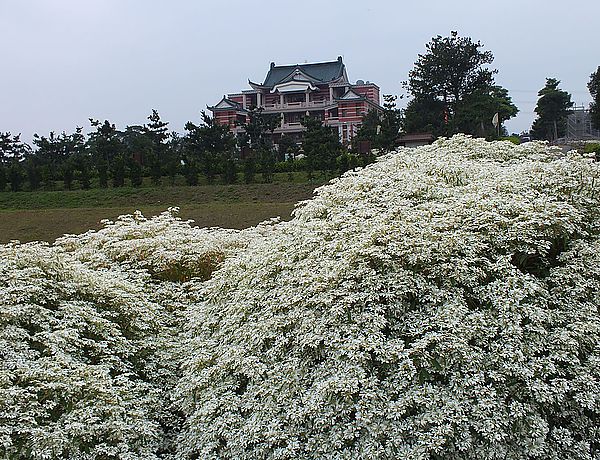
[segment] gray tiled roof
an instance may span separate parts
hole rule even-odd
[[[316,63],[301,64],[280,66],[272,66],[266,76],[264,81],[263,86],[272,87],[286,78],[298,68],[308,75],[321,82],[328,82],[336,79],[343,75],[344,69],[344,65],[340,57],[335,61]]]

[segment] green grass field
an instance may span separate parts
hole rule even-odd
[[[65,233],[80,233],[90,229],[99,229],[101,219],[114,219],[118,216],[140,210],[147,216],[154,215],[174,206],[180,207],[180,218],[194,220],[198,226],[216,226],[230,228],[245,228],[277,215],[288,220],[296,202],[311,198],[315,186],[322,184],[322,180],[315,184],[286,182],[267,184],[204,185],[194,187],[182,186],[170,186],[134,188],[130,187],[68,191],[0,192],[0,243],[16,240],[23,242],[38,240],[51,242]]]

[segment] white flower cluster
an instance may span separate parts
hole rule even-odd
[[[417,149],[401,149],[366,169],[351,173],[318,190],[317,196],[297,209],[293,221],[280,224],[262,238],[251,240],[247,249],[231,259],[202,287],[206,302],[191,307],[183,374],[176,390],[187,417],[181,440],[182,458],[273,459],[597,459],[600,455],[600,256],[599,227],[600,169],[592,161],[535,143],[519,146],[459,136]]]
[[[534,142],[518,146],[457,136],[417,149],[400,149],[363,170],[350,172],[318,190],[315,198],[299,205],[291,222],[269,222],[249,230],[198,229],[176,218],[172,210],[154,218],[126,215],[97,232],[64,237],[51,247],[40,243],[0,245],[0,458],[149,459],[591,459],[600,459],[600,167],[589,159]]]
[[[161,424],[163,420],[161,379],[152,375],[154,355],[161,352],[160,336],[167,323],[158,304],[151,300],[147,274],[109,269],[101,270],[91,269],[60,249],[34,243],[23,245],[4,245],[0,250],[0,457],[11,459],[43,459],[66,458],[88,459],[111,458],[155,458],[163,442]]]
[[[191,225],[191,221],[182,221],[176,218],[178,208],[171,209],[151,219],[145,218],[139,211],[132,215],[121,216],[116,222],[104,221],[106,227],[99,231],[90,231],[82,235],[68,235],[57,240],[56,244],[71,252],[77,252],[78,257],[98,267],[111,265],[117,263],[124,268],[146,268],[154,278],[175,281],[187,281],[193,278],[207,279],[225,257],[227,253],[239,250],[245,246],[245,239],[242,232],[217,228],[198,228]]]

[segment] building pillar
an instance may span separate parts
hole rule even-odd
[[[279,98],[280,105],[283,106],[284,102],[284,95],[280,93]]]
[[[309,91],[306,91],[305,95],[305,99],[306,105],[308,108],[309,102]]]
[[[330,102],[333,102],[333,87],[330,86],[329,89],[329,94]]]
[[[281,118],[281,127],[283,127],[285,121],[285,117],[283,112],[280,114]]]
[[[247,107],[247,100],[248,96],[247,94],[243,94],[243,98],[242,100],[243,104],[243,108],[246,109]]]

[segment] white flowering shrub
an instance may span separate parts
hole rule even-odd
[[[124,272],[114,268],[92,269],[61,249],[38,243],[0,245],[0,459],[153,459],[170,450],[169,439],[178,422],[166,402],[165,391],[174,379],[163,354],[171,349],[167,334],[173,322],[166,310],[158,303],[147,274],[132,270]]]
[[[183,374],[175,391],[186,418],[178,441],[180,459],[600,459],[600,251],[599,228],[600,168],[589,159],[532,142],[519,146],[458,136],[416,149],[401,149],[363,170],[352,172],[319,189],[316,197],[297,208],[294,219],[264,229],[260,236],[248,239],[246,248],[225,259],[209,280],[196,286],[199,301],[189,307],[189,321],[182,339]]]
[[[177,218],[175,209],[149,219],[138,213],[107,223],[102,230],[62,237],[52,246],[40,243],[0,245],[0,459],[128,459],[600,459],[600,166],[589,158],[536,143],[493,143],[457,136],[419,149],[401,149],[363,170],[351,172],[319,189],[315,198],[299,205],[291,222],[270,221],[248,230],[199,229]]]
[[[236,252],[245,246],[244,232],[217,228],[199,228],[191,225],[192,221],[183,221],[176,216],[179,208],[171,208],[167,211],[149,219],[138,212],[132,215],[120,216],[116,222],[104,221],[105,227],[98,231],[90,231],[82,235],[67,235],[57,240],[56,244],[71,252],[76,252],[78,258],[99,266],[106,266],[117,263],[125,268],[144,268],[156,279],[172,281],[187,281],[193,278],[208,279],[229,252]]]

